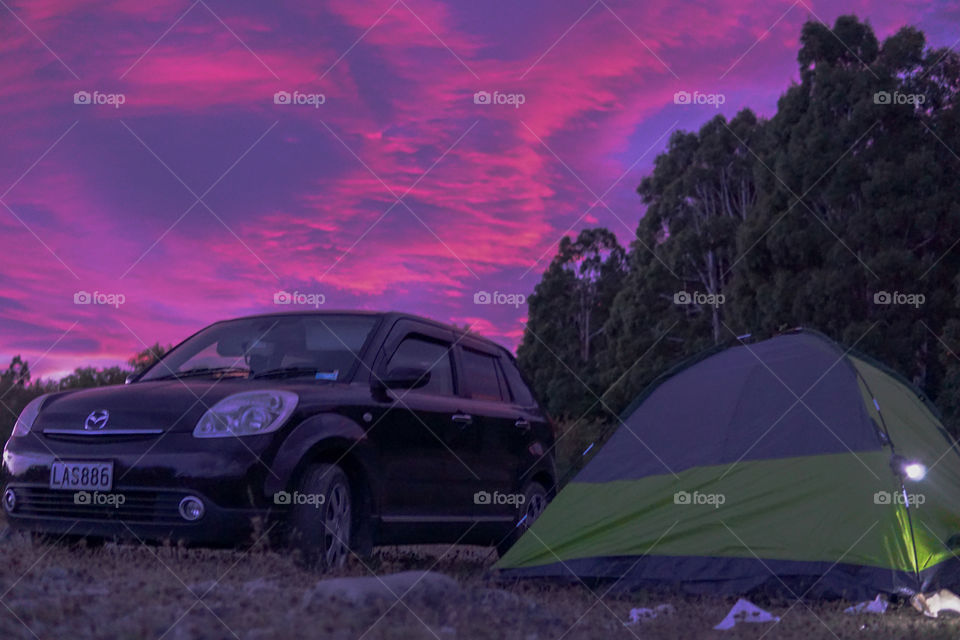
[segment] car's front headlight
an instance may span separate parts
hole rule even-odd
[[[43,395],[34,399],[27,404],[16,421],[12,434],[13,437],[27,435],[30,431],[35,421],[39,414],[40,409],[47,396]]]
[[[218,402],[204,414],[194,429],[193,436],[200,438],[207,438],[254,435],[276,431],[290,416],[298,404],[298,396],[293,392],[263,390],[237,393]]]

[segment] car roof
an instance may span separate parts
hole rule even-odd
[[[359,310],[341,309],[343,310],[300,310],[254,314],[221,320],[216,323],[265,317],[308,316],[341,315],[351,315],[375,317],[379,317],[392,322],[401,319],[413,320],[451,331],[459,338],[466,333],[468,337],[480,341],[505,353],[512,358],[510,351],[496,342],[478,334],[450,324],[441,322],[430,318],[406,312]]]

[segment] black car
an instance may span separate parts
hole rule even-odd
[[[46,535],[97,540],[120,537],[216,545],[243,543],[267,532],[302,550],[305,558],[326,567],[341,564],[351,550],[367,551],[375,544],[454,542],[506,546],[540,513],[554,491],[553,429],[519,372],[511,354],[491,341],[430,320],[401,313],[307,312],[262,315],[220,322],[195,333],[126,385],[52,393],[36,399],[24,409],[3,452],[2,502],[11,526]]]

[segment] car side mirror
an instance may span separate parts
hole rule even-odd
[[[389,371],[385,376],[380,379],[380,385],[389,389],[416,389],[425,386],[430,381],[430,371],[413,367],[400,367]]]
[[[138,377],[139,379],[139,374],[135,373],[133,373],[126,376],[124,384],[130,384],[137,381]]]

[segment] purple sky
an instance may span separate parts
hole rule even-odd
[[[399,309],[467,325],[513,348],[522,334],[526,306],[473,303],[476,291],[529,295],[563,234],[588,226],[606,225],[628,243],[644,210],[634,190],[675,128],[695,129],[718,112],[713,105],[675,104],[676,91],[724,96],[718,111],[730,117],[745,106],[770,116],[782,91],[795,79],[799,31],[809,17],[830,24],[843,12],[869,20],[881,39],[908,23],[923,29],[936,47],[957,44],[958,2],[786,2],[779,3],[623,1],[441,3],[425,0],[301,3],[160,0],[152,3],[65,0],[0,1],[0,239],[0,367],[21,353],[41,375],[58,376],[80,365],[115,365],[152,342],[174,343],[216,319],[291,308],[273,303],[276,291],[324,296],[323,308]],[[506,104],[476,104],[478,91],[487,91]],[[74,304],[76,292],[99,293],[93,304]],[[286,92],[301,104],[275,103],[276,92]]]

